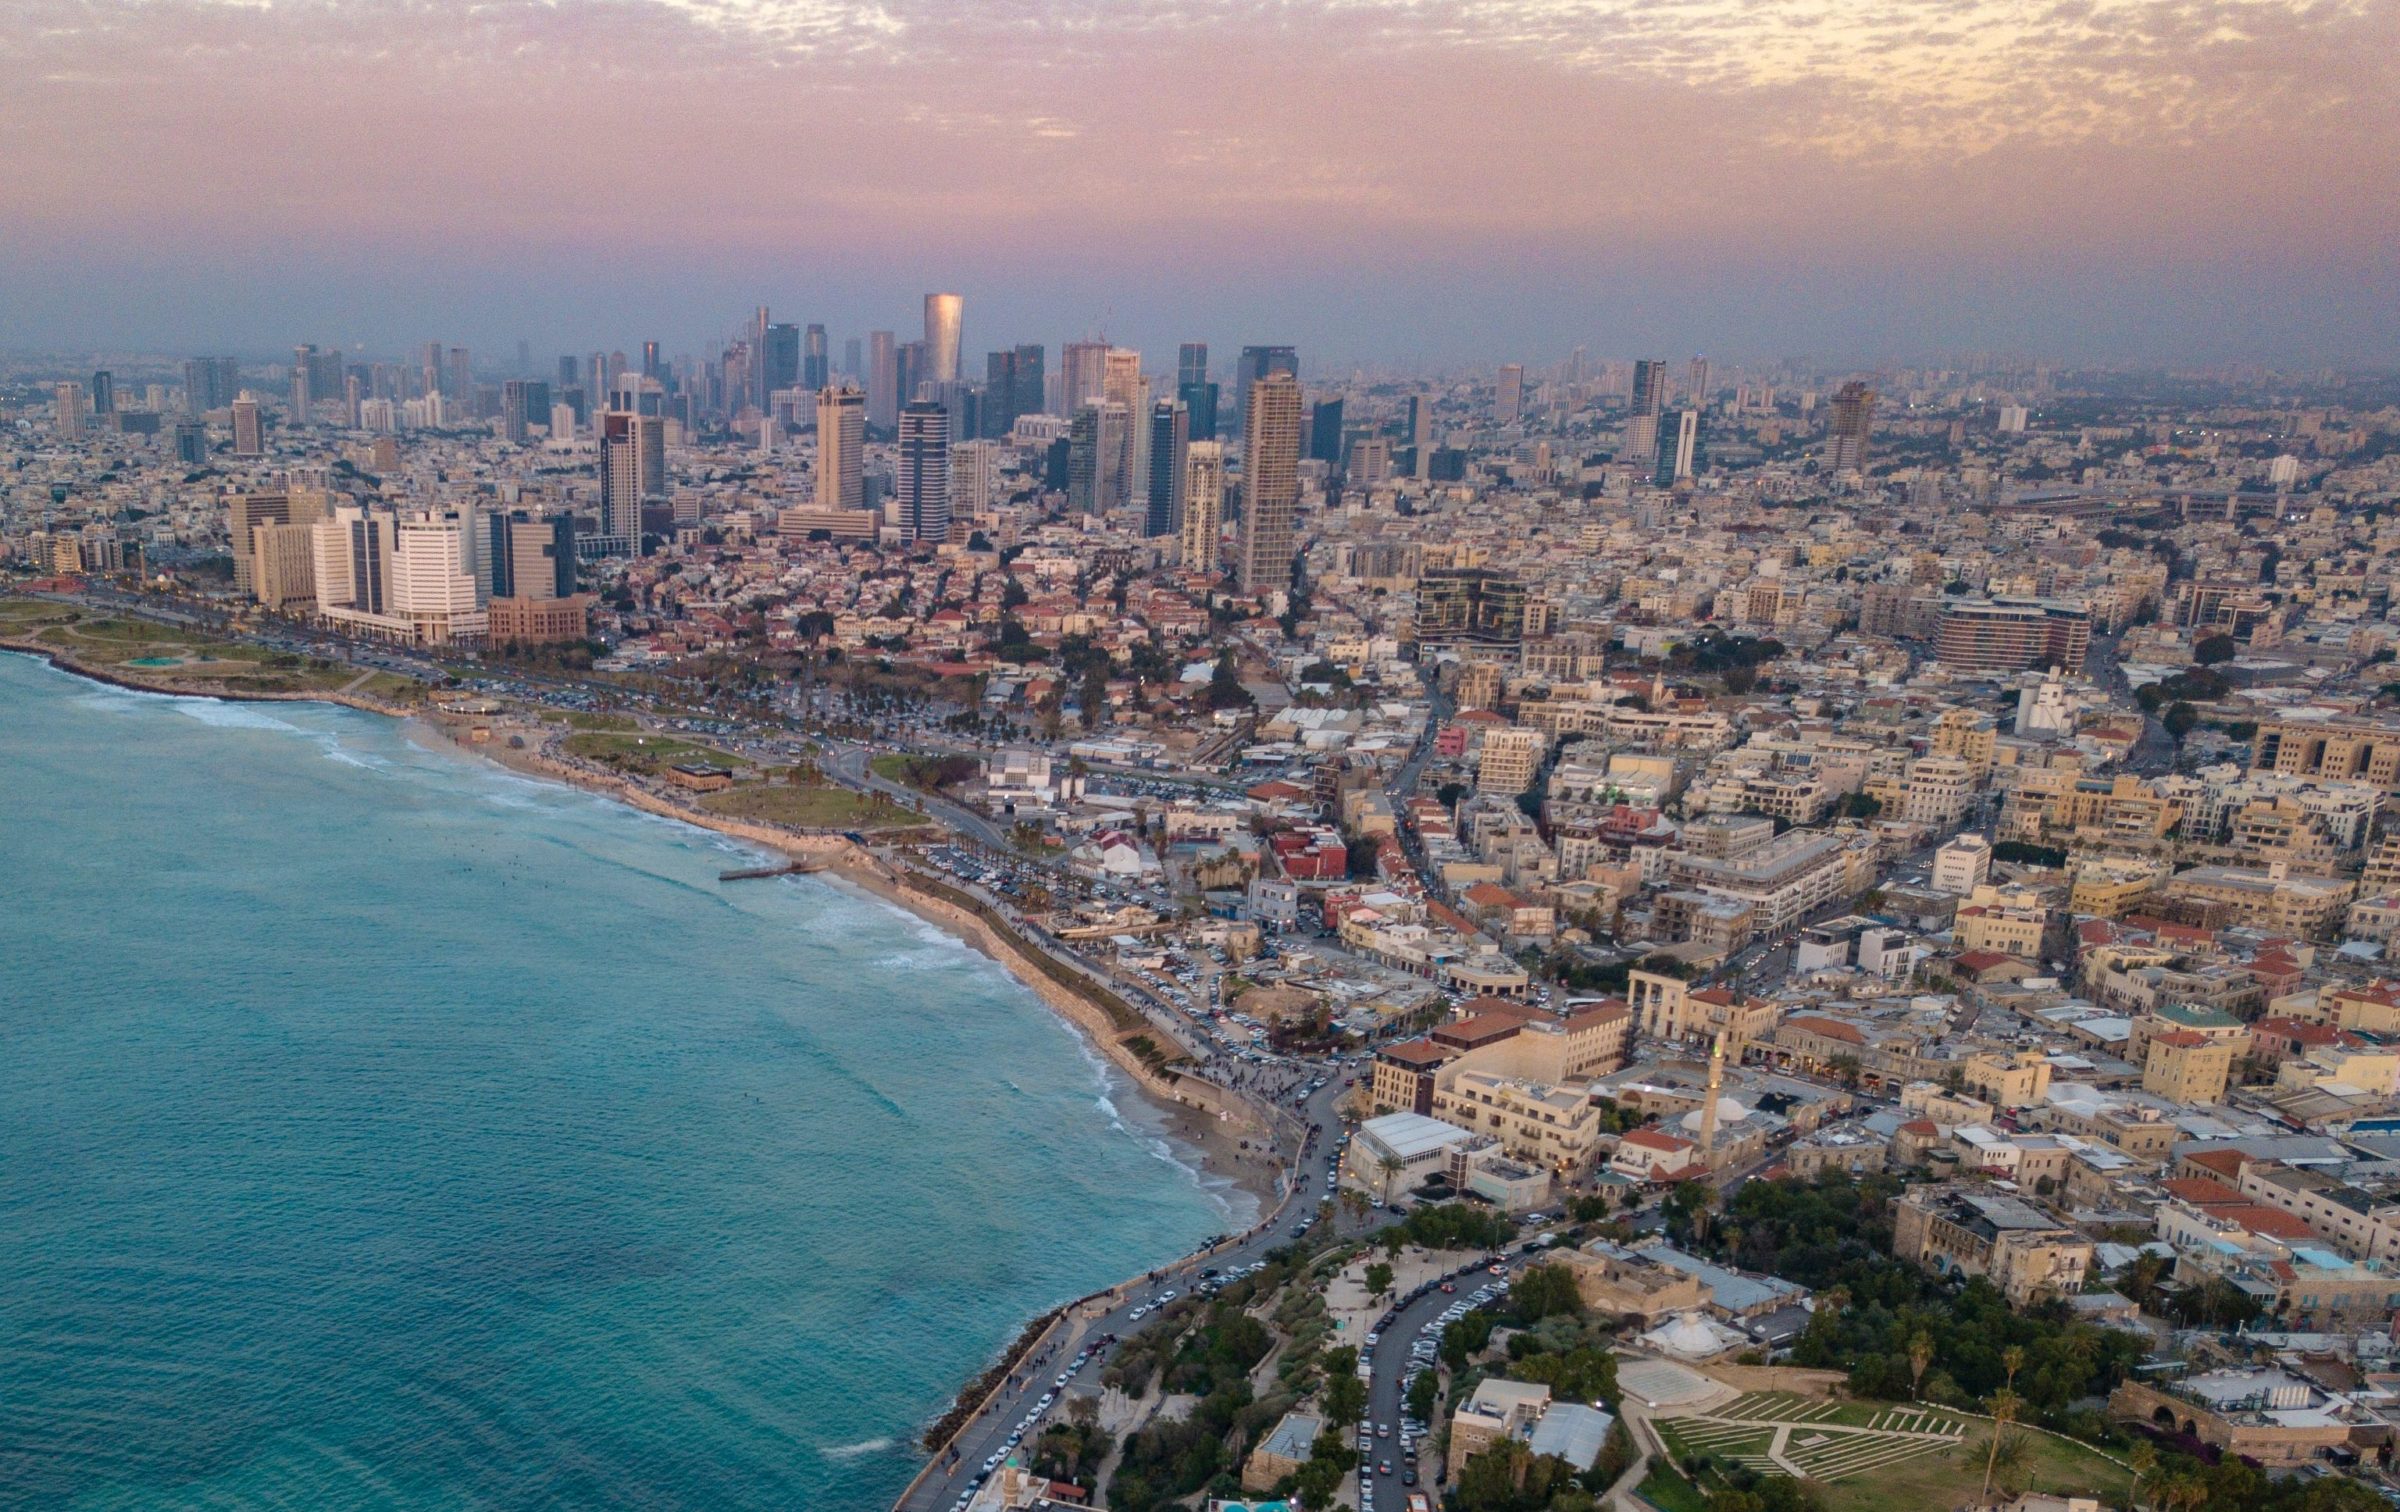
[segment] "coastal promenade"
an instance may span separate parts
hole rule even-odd
[[[1293,1241],[1297,1224],[1313,1205],[1337,1159],[1328,1138],[1317,1145],[1304,1162],[1294,1162],[1273,1210],[1243,1233],[1075,1304],[1028,1352],[1028,1361],[990,1392],[894,1504],[894,1512],[947,1512],[982,1472],[986,1460],[1007,1453],[1006,1440],[1080,1349],[1093,1345],[1092,1357],[1069,1381],[1045,1417],[1061,1414],[1067,1391],[1095,1392],[1109,1351],[1093,1341],[1127,1336],[1138,1325],[1131,1313],[1170,1290],[1187,1295],[1206,1269],[1223,1270],[1261,1260],[1268,1252]],[[1329,1079],[1299,1110],[1299,1123],[1334,1126],[1334,1105],[1345,1089],[1339,1079]]]

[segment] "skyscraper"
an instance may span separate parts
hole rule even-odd
[[[86,433],[88,417],[88,399],[83,383],[63,380],[54,385],[54,429],[61,438],[79,439]]]
[[[759,359],[763,368],[761,382],[766,396],[799,387],[802,381],[800,328],[788,323],[772,323],[765,328]]]
[[[1225,473],[1223,444],[1213,440],[1197,440],[1189,445],[1184,496],[1184,514],[1181,526],[1183,565],[1213,573],[1218,571]]]
[[[258,400],[245,390],[231,402],[232,449],[234,456],[255,457],[264,455],[262,419]]]
[[[940,543],[947,541],[950,523],[949,467],[951,438],[948,412],[941,404],[929,401],[906,404],[899,415],[897,468],[895,481],[896,503],[902,527],[909,541]]]
[[[1498,370],[1493,418],[1500,424],[1515,423],[1523,414],[1524,369],[1522,364],[1505,364]]]
[[[644,377],[664,380],[665,376],[661,359],[660,343],[654,339],[642,342],[641,359],[641,373]],[[770,326],[764,329],[774,329]]]
[[[1337,396],[1315,402],[1311,409],[1310,432],[1308,455],[1311,459],[1324,462],[1338,470],[1343,460],[1344,400]]]
[[[1239,587],[1244,594],[1263,598],[1288,589],[1291,579],[1302,428],[1300,387],[1295,373],[1273,368],[1252,385],[1244,399],[1244,509],[1240,536]]]
[[[197,417],[230,406],[239,391],[238,362],[231,358],[199,358],[186,361],[183,366],[186,414]]]
[[[817,407],[817,507],[821,510],[858,510],[864,507],[862,462],[865,420],[865,395],[853,387],[828,387],[819,391]]]
[[[862,343],[858,337],[845,338],[844,348],[843,371],[846,376],[863,384],[866,378],[862,355]]]
[[[869,423],[879,429],[888,431],[894,427],[902,397],[895,334],[888,330],[870,332],[869,340],[870,349],[866,393],[866,416]]]
[[[1663,487],[1696,477],[1705,464],[1700,411],[1696,406],[1681,409],[1660,420],[1654,482]]]
[[[1233,426],[1247,437],[1247,405],[1251,387],[1270,373],[1284,373],[1298,379],[1299,370],[1295,348],[1288,346],[1253,346],[1241,348],[1235,374]]]
[[[1842,386],[1831,400],[1831,415],[1824,465],[1828,472],[1863,471],[1869,459],[1869,442],[1874,408],[1878,395],[1862,381],[1852,380]]]
[[[924,339],[926,371],[921,375],[921,381],[947,383],[959,381],[963,319],[963,297],[953,293],[931,293],[924,297]]]
[[[1190,429],[1194,438],[1213,439],[1218,431],[1219,385],[1212,381],[1179,382],[1177,396],[1190,412]]]
[[[113,373],[105,368],[92,373],[90,385],[91,412],[96,416],[113,415],[116,411],[113,378]]]
[[[1104,474],[1100,404],[1095,402],[1077,407],[1070,417],[1067,439],[1065,492],[1069,511],[1082,514],[1097,514],[1105,508],[1102,482]]]
[[[490,513],[480,518],[487,536],[478,569],[488,576],[488,596],[500,598],[556,599],[573,596],[576,586],[575,522],[570,514],[539,515],[523,510]]]
[[[1685,402],[1693,409],[1706,409],[1711,396],[1711,372],[1709,360],[1703,355],[1693,355],[1687,366]]]
[[[1173,535],[1179,530],[1183,518],[1189,446],[1189,412],[1180,401],[1161,400],[1152,408],[1149,418],[1145,535],[1152,537]]]
[[[600,417],[599,438],[601,550],[613,554],[640,555],[643,537],[641,515],[644,502],[665,497],[667,493],[663,418],[611,409]]]
[[[1104,394],[1108,345],[1103,341],[1067,342],[1062,349],[1060,404],[1062,411],[1070,416],[1082,406],[1098,401]]]
[[[245,598],[255,597],[255,576],[254,532],[263,525],[294,523],[290,496],[284,492],[261,493],[236,492],[227,496],[227,538],[233,569],[233,586],[236,593]]]
[[[805,327],[801,385],[812,391],[822,391],[830,382],[827,328],[820,323],[810,323]]]
[[[1107,475],[1107,505],[1119,509],[1133,502],[1143,486],[1147,468],[1147,419],[1149,414],[1148,385],[1141,371],[1140,354],[1132,349],[1112,348],[1105,356],[1103,401],[1120,409],[1123,422],[1111,432],[1104,421],[1104,434],[1115,442],[1104,458]]]
[[[1045,349],[1040,343],[1024,343],[1015,348],[1014,368],[1016,385],[1010,404],[1012,426],[1016,416],[1043,413],[1045,406]]]
[[[313,386],[313,359],[317,349],[313,344],[304,344],[295,348],[289,375],[289,401],[290,423],[296,426],[309,425],[314,400],[318,397]]]
[[[527,390],[529,386],[525,380],[512,378],[504,380],[501,418],[503,439],[513,444],[524,444],[528,438],[527,413]]]
[[[927,346],[922,342],[901,342],[896,351],[897,392],[902,405],[930,397],[931,382],[927,368]]]
[[[979,436],[987,439],[1005,436],[1013,425],[1018,412],[1015,407],[1019,384],[1016,370],[1017,354],[1016,350],[997,350],[987,354],[985,391]]]
[[[1667,383],[1667,365],[1664,359],[1640,359],[1635,362],[1631,408],[1626,426],[1622,450],[1630,461],[1653,461],[1658,454],[1660,419],[1663,413]]]
[[[1655,416],[1663,412],[1667,379],[1665,359],[1638,359],[1634,365],[1631,405],[1631,414]]]
[[[1421,481],[1429,476],[1432,453],[1434,449],[1431,397],[1423,394],[1411,394],[1407,401],[1405,428],[1409,446],[1413,449],[1413,475]]]
[[[1206,342],[1185,342],[1180,345],[1178,353],[1177,382],[1179,386],[1207,382],[1208,350]]]

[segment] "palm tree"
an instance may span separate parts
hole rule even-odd
[[[2025,1352],[2022,1347],[2012,1345],[2003,1350],[2001,1357],[2006,1377],[2005,1384],[2012,1389],[2015,1376],[2025,1363]]]
[[[2146,1440],[2138,1440],[2127,1454],[2127,1464],[2134,1474],[2132,1491],[2135,1498],[2136,1512],[2143,1512],[2150,1494],[2154,1490],[2159,1467],[2159,1458],[2155,1446]]]
[[[2019,1400],[2010,1388],[2003,1387],[1992,1395],[1987,1404],[1993,1423],[1982,1494],[1989,1497],[1993,1474],[1997,1467],[2000,1445],[2006,1427],[2015,1421],[2020,1407]]]
[[[1912,1377],[1912,1400],[1921,1400],[1921,1390],[1922,1380],[1934,1357],[1935,1349],[1929,1334],[1921,1331],[1913,1336],[1907,1348]]]
[[[1383,1176],[1383,1200],[1388,1203],[1392,1196],[1391,1188],[1393,1179],[1405,1170],[1405,1162],[1393,1155],[1387,1153],[1380,1158],[1378,1163]]]

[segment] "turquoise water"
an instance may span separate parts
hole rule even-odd
[[[717,884],[739,854],[713,836],[414,743],[400,724],[328,706],[214,704],[96,688],[24,657],[0,655],[0,1496],[8,1508],[878,1508],[914,1473],[910,1437],[1031,1313],[1156,1263],[1228,1224],[1227,1200],[1173,1160],[1154,1120],[1031,995],[962,944],[824,878]]]

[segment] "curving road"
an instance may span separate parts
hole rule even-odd
[[[1266,1219],[1214,1251],[1184,1257],[1068,1313],[1036,1352],[1040,1363],[1024,1363],[991,1397],[895,1505],[895,1512],[947,1512],[991,1473],[984,1468],[1009,1452],[1008,1437],[1021,1431],[1026,1442],[1036,1436],[1042,1423],[1060,1417],[1070,1393],[1098,1393],[1100,1374],[1115,1340],[1131,1335],[1147,1320],[1132,1317],[1169,1291],[1187,1296],[1208,1267],[1223,1271],[1262,1260],[1269,1251],[1291,1242],[1329,1190],[1324,1183],[1334,1164],[1331,1139],[1324,1136],[1296,1167],[1284,1195]],[[1345,1088],[1337,1076],[1301,1103],[1301,1121],[1321,1124],[1330,1135],[1336,1121],[1332,1107]],[[1070,1368],[1078,1353],[1089,1347],[1092,1353],[1081,1368]],[[1056,1393],[1047,1410],[1037,1405],[1045,1393]],[[1064,1388],[1055,1384],[1062,1373],[1068,1376]]]

